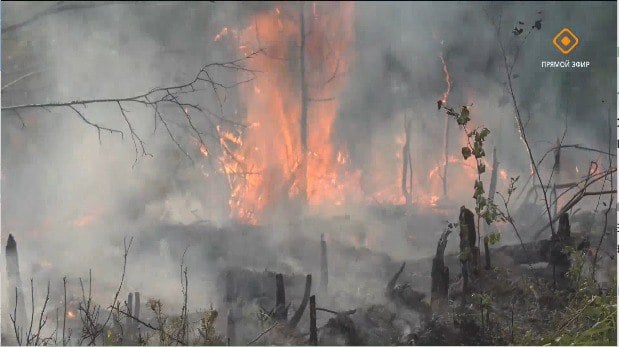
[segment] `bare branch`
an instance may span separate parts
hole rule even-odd
[[[29,108],[42,108],[46,110],[56,107],[67,107],[76,113],[78,117],[88,125],[96,129],[101,143],[101,130],[120,134],[123,139],[125,134],[120,130],[109,128],[93,122],[86,117],[76,106],[80,105],[84,107],[91,104],[108,104],[113,103],[117,105],[124,120],[128,127],[136,154],[135,164],[139,152],[144,156],[153,156],[146,150],[146,144],[137,133],[133,124],[127,115],[128,111],[124,106],[131,103],[144,105],[152,109],[156,127],[157,118],[163,123],[170,138],[180,151],[193,162],[189,154],[172,133],[158,106],[168,104],[175,106],[184,117],[190,128],[198,137],[201,146],[207,146],[201,135],[205,133],[198,129],[189,115],[189,110],[195,110],[204,114],[213,131],[218,127],[213,121],[220,124],[226,123],[236,127],[243,127],[247,125],[225,118],[223,106],[226,98],[221,93],[242,84],[253,80],[256,76],[257,71],[244,67],[243,62],[253,57],[262,51],[260,50],[241,58],[226,62],[216,62],[204,65],[192,79],[183,84],[154,88],[146,92],[133,96],[76,100],[64,102],[36,103],[5,106],[1,107],[1,111],[13,111],[22,122],[24,128],[25,124],[18,111]],[[218,106],[219,112],[213,112],[207,108],[199,105],[183,101],[181,97],[208,89],[212,90]],[[249,75],[249,77],[230,84],[226,84],[215,80],[212,74],[218,70],[236,72]],[[219,142],[219,133],[209,134]]]

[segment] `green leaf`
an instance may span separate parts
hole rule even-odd
[[[477,199],[479,196],[483,196],[484,192],[483,183],[482,181],[476,180],[474,186],[474,194],[473,198]]]
[[[467,147],[462,147],[462,153],[463,157],[465,160],[469,158],[471,155],[471,149]]]
[[[491,233],[486,236],[488,241],[489,246],[490,245],[493,245],[499,242],[501,238],[501,234],[497,232],[492,232],[494,233]]]

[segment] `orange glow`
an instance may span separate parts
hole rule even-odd
[[[68,310],[67,313],[67,317],[70,318],[75,318],[75,313],[71,312],[73,311]]]
[[[447,99],[451,90],[451,83],[450,76],[442,53],[441,52],[439,56],[443,66],[443,71],[445,74],[445,80],[447,87],[446,91],[445,91],[441,97],[441,100],[444,105],[447,101]]]
[[[204,157],[207,157],[208,156],[208,152],[206,147],[203,143],[201,146],[200,144],[200,151]]]
[[[101,218],[103,214],[103,210],[99,208],[95,208],[91,210],[91,211],[84,215],[74,220],[72,224],[75,227],[81,228],[89,226],[93,224]]]
[[[222,38],[223,37],[228,34],[228,28],[226,27],[224,27],[215,37],[213,41],[216,42],[221,40]]]
[[[504,170],[500,170],[499,173],[502,180],[507,180],[507,172]]]
[[[231,217],[245,223],[258,224],[279,209],[295,205],[304,195],[309,206],[333,207],[360,204],[404,204],[406,200],[401,191],[402,179],[403,149],[406,139],[402,128],[392,130],[392,134],[380,139],[380,145],[370,146],[367,155],[372,167],[363,173],[353,165],[346,143],[335,141],[335,124],[340,104],[340,95],[346,86],[350,69],[354,61],[354,4],[350,2],[313,2],[305,8],[305,49],[301,52],[301,29],[299,6],[281,3],[275,8],[254,14],[244,29],[239,30],[223,28],[220,36],[230,33],[235,39],[232,47],[240,49],[240,54],[261,51],[246,61],[247,69],[260,72],[254,80],[239,85],[239,95],[244,107],[243,123],[249,125],[241,129],[228,125],[217,127],[222,155],[218,159],[222,164],[221,171],[227,178],[230,191],[229,206]],[[443,157],[437,167],[424,167],[424,160],[416,160],[414,149],[412,154],[412,199],[415,204],[428,207],[437,207],[442,189]],[[470,198],[473,181],[478,177],[474,159],[465,160],[456,152],[447,159],[459,172],[452,174],[456,183],[449,192],[458,198]],[[307,88],[307,152],[303,154],[301,134],[302,92],[301,54],[305,64],[305,84]],[[442,52],[440,58],[445,76],[446,88],[440,99],[445,103],[451,90],[451,78]],[[460,134],[459,144],[466,146],[466,134]],[[205,157],[209,152],[202,146],[198,146]],[[305,157],[307,172],[302,171]],[[508,174],[501,171],[501,178]],[[486,163],[487,170],[492,166]]]
[[[239,32],[241,47],[251,47],[250,51],[264,49],[267,54],[258,54],[248,61],[248,68],[262,72],[258,79],[240,86],[240,92],[247,111],[245,122],[251,125],[238,134],[218,128],[224,153],[221,159],[230,184],[231,194],[229,205],[233,217],[246,223],[257,223],[274,204],[299,197],[303,174],[299,168],[302,161],[300,122],[301,111],[300,50],[292,47],[300,47],[300,27],[298,7],[283,4],[274,10],[255,14],[250,26]],[[305,74],[309,97],[328,101],[308,102],[307,200],[310,205],[341,205],[350,200],[362,198],[359,182],[360,174],[347,167],[349,160],[345,144],[334,144],[332,137],[339,104],[338,97],[346,82],[346,74],[351,62],[349,52],[354,38],[353,25],[353,3],[325,3],[315,5],[316,14],[312,24],[312,31],[305,39]],[[311,20],[306,16],[307,24]]]

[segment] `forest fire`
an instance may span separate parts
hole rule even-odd
[[[404,204],[406,200],[400,188],[403,138],[394,135],[394,158],[383,158],[385,154],[375,150],[367,155],[385,164],[375,172],[362,172],[351,164],[346,143],[337,142],[333,133],[339,105],[338,96],[346,86],[347,76],[354,58],[352,45],[354,40],[353,3],[325,4],[313,3],[310,11],[303,11],[297,6],[288,5],[255,14],[246,28],[238,31],[224,27],[213,40],[218,41],[231,32],[235,35],[234,46],[244,53],[262,51],[248,60],[248,69],[262,72],[255,80],[240,85],[240,94],[247,111],[244,122],[252,125],[240,131],[217,128],[223,153],[221,159],[231,190],[229,205],[232,217],[246,223],[257,224],[268,211],[291,202],[307,203],[311,206],[339,206],[349,204]],[[417,205],[436,206],[439,199],[440,184],[437,179],[444,173],[438,173],[438,167],[427,172],[416,172],[412,176],[413,200]],[[440,56],[447,88],[440,98],[446,104],[451,88],[451,79],[442,52]],[[444,160],[461,165],[471,181],[475,179],[475,167],[454,156]],[[362,176],[375,184],[372,190],[362,184]],[[419,167],[410,167],[414,171],[421,171]],[[200,147],[200,151],[206,156],[206,150]]]
[[[252,51],[263,49],[265,53],[252,57],[247,68],[263,72],[259,78],[241,86],[240,92],[247,109],[246,122],[252,124],[239,137],[220,129],[224,151],[222,160],[230,182],[231,196],[229,203],[233,216],[244,222],[256,223],[265,211],[275,203],[305,197],[310,205],[340,205],[349,200],[362,198],[359,182],[359,173],[347,166],[349,162],[345,146],[334,143],[332,136],[338,107],[338,96],[345,84],[346,73],[350,65],[349,53],[353,39],[353,4],[341,3],[333,10],[333,6],[314,5],[311,18],[304,18],[306,28],[302,34],[299,22],[300,11],[297,7],[287,6],[255,15],[250,26],[241,31],[239,37],[241,49]],[[301,129],[303,125],[307,130],[307,141],[304,149]],[[302,114],[305,107],[307,114],[306,124],[302,125]]]

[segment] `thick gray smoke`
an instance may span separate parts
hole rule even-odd
[[[402,135],[405,114],[413,119],[413,160],[423,183],[431,167],[441,164],[445,113],[436,111],[436,103],[447,87],[439,54],[443,55],[453,83],[447,104],[454,106],[473,103],[471,114],[475,125],[485,124],[492,131],[487,148],[497,147],[501,164],[510,176],[528,176],[528,160],[515,125],[513,107],[505,83],[505,73],[493,21],[502,23],[500,36],[512,57],[518,39],[511,31],[522,20],[526,32],[536,20],[542,19],[542,30],[533,30],[522,48],[514,72],[516,94],[536,156],[540,156],[563,134],[567,123],[566,143],[607,149],[609,120],[616,109],[615,96],[616,3],[380,3],[355,3],[354,63],[340,101],[334,141],[347,145],[354,166],[362,170],[365,179],[381,166],[370,153],[396,149],[394,138]],[[131,255],[127,288],[148,291],[175,304],[180,291],[179,258],[190,237],[173,244],[175,226],[206,220],[216,227],[235,225],[229,218],[227,180],[213,168],[217,161],[202,158],[196,139],[180,113],[170,110],[170,128],[196,163],[192,164],[171,140],[160,121],[155,126],[152,110],[131,103],[123,106],[152,157],[136,155],[126,122],[116,104],[75,106],[93,122],[125,131],[125,138],[103,131],[99,135],[69,108],[27,109],[18,113],[2,111],[2,242],[12,233],[18,244],[23,280],[31,277],[58,282],[63,275],[84,277],[91,267],[99,284],[110,288],[110,292],[98,293],[105,302],[120,276],[123,237],[141,238],[137,249],[144,252]],[[2,91],[2,106],[137,95],[156,87],[183,83],[192,79],[205,63],[236,59],[238,52],[227,42],[213,40],[223,27],[240,29],[248,26],[252,14],[276,7],[268,3],[194,3],[158,2],[107,4],[50,14],[2,35],[2,84],[16,82]],[[205,261],[204,250],[197,246],[188,248],[186,262],[199,276],[191,284],[194,303],[203,307],[220,296],[213,281],[224,264]],[[566,59],[551,44],[552,37],[564,27],[572,28],[581,42],[568,59],[591,61],[590,69],[541,69],[541,61]],[[371,237],[352,244],[371,246],[396,258],[415,257],[400,233]],[[24,21],[54,4],[2,2],[2,28]],[[415,246],[419,256],[432,254],[441,225],[438,217],[418,220],[419,240],[430,240],[427,247]],[[235,90],[230,90],[223,108],[225,115],[238,118],[243,109]],[[286,225],[269,237],[265,248],[272,251],[295,227]],[[591,157],[566,154],[567,165],[585,170]],[[217,111],[216,99],[207,89],[194,101]],[[450,150],[459,157],[461,135],[453,124]],[[389,230],[372,222],[373,217],[359,217],[361,230]],[[257,258],[267,251],[250,247],[229,252]],[[292,258],[285,260],[289,270],[300,273],[306,270]],[[456,205],[472,204],[468,186]],[[215,77],[228,82],[238,78],[232,73],[219,73]],[[400,170],[394,157],[381,169]],[[209,127],[203,115],[193,115],[199,126]],[[149,244],[144,239],[147,234],[165,235]],[[453,184],[458,185],[458,167],[450,173]],[[406,225],[396,223],[390,227],[406,229]],[[353,218],[367,211],[353,211]]]

